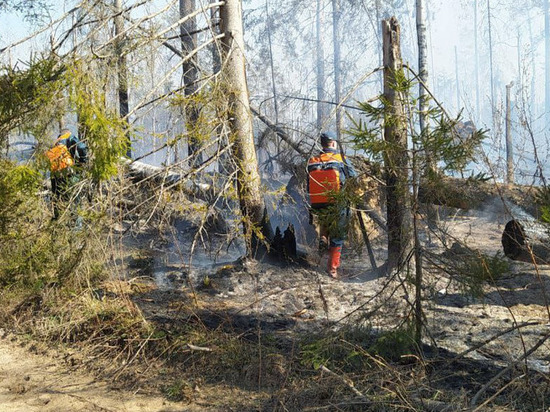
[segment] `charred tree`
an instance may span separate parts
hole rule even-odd
[[[403,99],[397,86],[404,77],[400,45],[400,27],[396,18],[382,21],[383,41],[384,81],[384,100],[386,107],[386,118],[384,122],[384,137],[391,149],[384,151],[384,158],[386,177],[386,196],[388,240],[388,271],[401,266],[404,262],[410,248],[411,240],[411,223],[408,190],[408,173],[409,167],[407,147],[407,127],[403,105]]]
[[[266,215],[265,203],[263,199],[252,125],[252,115],[249,104],[249,97],[246,78],[242,13],[242,5],[240,0],[226,0],[225,4],[220,7],[220,20],[221,31],[224,35],[222,43],[222,49],[224,62],[222,76],[227,85],[227,95],[229,106],[228,120],[232,136],[232,153],[237,166],[237,190],[241,212],[243,217],[243,231],[248,240],[247,256],[252,257],[257,257],[259,252],[263,252],[265,243],[262,238],[272,239],[272,231]]]
[[[518,220],[514,219],[509,221],[506,225],[502,237],[502,245],[506,256],[513,260],[526,262],[536,264],[550,264],[550,227],[540,222],[533,220]]]

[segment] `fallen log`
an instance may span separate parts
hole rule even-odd
[[[502,237],[502,243],[505,255],[512,260],[538,264],[550,264],[550,226],[546,225],[541,222],[534,220],[522,220],[512,219],[506,225]]]
[[[206,201],[209,201],[215,197],[216,188],[212,181],[208,182],[200,182],[193,176],[194,171],[188,171],[177,172],[173,171],[168,167],[162,167],[149,164],[139,161],[132,161],[128,159],[122,158],[121,161],[128,169],[129,175],[135,182],[144,182],[149,181],[155,184],[164,186],[170,188],[177,187],[184,190],[189,196]],[[207,180],[209,176],[203,173],[202,179]]]

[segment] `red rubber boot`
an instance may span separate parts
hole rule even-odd
[[[337,269],[338,269],[340,265],[341,251],[342,247],[330,247],[329,250],[328,266],[327,269],[330,276],[336,279],[338,279],[338,273]]]

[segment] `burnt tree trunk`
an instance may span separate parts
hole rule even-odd
[[[544,224],[535,220],[518,220],[514,219],[509,221],[506,225],[502,237],[502,243],[505,255],[512,260],[520,261],[537,264],[550,264],[550,226]]]
[[[411,224],[408,189],[408,174],[409,166],[407,150],[407,127],[403,105],[403,100],[396,88],[402,75],[403,68],[400,47],[400,27],[396,18],[382,21],[383,41],[384,81],[384,96],[387,107],[384,123],[384,138],[389,144],[390,149],[384,152],[384,159],[386,175],[386,195],[388,239],[388,271],[402,265],[410,249],[411,243]]]

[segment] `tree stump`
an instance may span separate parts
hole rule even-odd
[[[535,220],[521,220],[513,219],[506,224],[502,237],[502,243],[505,255],[512,260],[538,264],[550,264],[550,226],[544,224]]]

